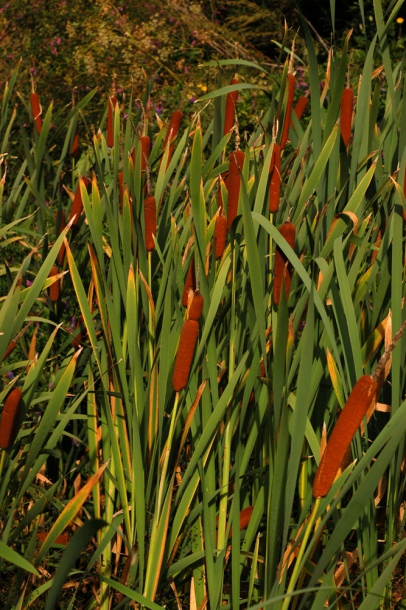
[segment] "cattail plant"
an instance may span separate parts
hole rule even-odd
[[[282,132],[280,142],[280,147],[282,151],[287,143],[289,133],[289,129],[291,124],[291,117],[293,106],[294,95],[295,93],[296,81],[293,70],[294,46],[294,40],[292,44],[291,56],[289,62],[287,78],[287,88],[286,107],[285,112]]]
[[[308,104],[308,97],[306,96],[300,96],[294,108],[294,111],[298,120],[300,120],[301,119]],[[293,126],[293,121],[292,124]]]
[[[141,145],[141,171],[145,171],[147,166],[148,159],[150,154],[151,142],[150,137],[147,135],[142,135],[140,139]]]
[[[273,150],[271,158],[270,168],[269,175],[270,173],[269,192],[269,211],[273,213],[277,212],[279,208],[281,184],[281,149],[280,145],[275,141],[273,145]]]
[[[197,321],[199,320],[203,310],[204,300],[198,288],[194,292],[193,298],[189,307],[188,314],[188,319]]]
[[[353,105],[353,101],[354,97],[352,88],[350,87],[349,78],[349,73],[347,76],[347,85],[344,89],[342,93],[341,101],[340,120],[340,130],[343,141],[345,146],[347,147],[350,141],[351,137],[352,123]]]
[[[79,153],[79,136],[78,129],[76,128],[72,143],[71,150],[71,154],[73,158],[77,158],[77,157]]]
[[[249,506],[241,510],[239,518],[239,530],[241,531],[245,530],[248,526],[254,509],[254,506]],[[229,534],[229,538],[231,538],[232,534],[232,525],[230,528]]]
[[[3,356],[2,361],[3,361],[13,352],[17,345],[18,344],[14,341],[16,340],[12,340],[8,346],[4,355]]]
[[[145,232],[145,242],[147,252],[154,250],[155,246],[154,239],[154,235],[156,235],[156,202],[155,197],[149,194],[145,199],[144,204],[144,210]]]
[[[243,152],[237,149],[237,150],[231,153],[229,159],[229,170],[227,180],[228,197],[227,212],[227,219],[228,229],[230,229],[233,221],[237,215],[239,196],[241,181],[241,172],[244,164],[245,156]]]
[[[188,318],[183,324],[174,366],[173,379],[173,387],[175,392],[179,392],[186,387],[189,377],[190,371],[198,336],[199,326],[198,321],[201,315],[203,308],[203,298],[199,290],[196,289],[189,307],[188,314]]]
[[[198,335],[199,329],[199,325],[198,321],[191,319],[187,319],[183,324],[176,356],[173,377],[173,388],[175,392],[179,392],[186,387],[188,381]]]
[[[73,226],[77,224],[79,220],[83,210],[83,203],[81,191],[81,180],[89,193],[92,183],[90,179],[86,177],[80,177],[76,190],[70,211],[69,220],[71,220],[74,218],[72,225]]]
[[[165,138],[164,143],[164,149],[167,144],[173,141],[177,137],[183,117],[183,112],[180,110],[175,110],[172,115],[170,121]]]
[[[114,93],[111,97],[109,97],[108,103],[107,126],[107,146],[110,148],[114,146],[114,115],[116,106],[118,101]]]
[[[60,294],[60,281],[56,280],[49,286],[48,291],[48,295],[51,301],[55,303],[58,302]],[[50,278],[53,277],[59,273],[58,268],[55,264],[51,269],[48,277]]]
[[[282,286],[284,283],[285,289],[286,300],[288,300],[290,291],[291,277],[292,271],[291,266],[286,256],[278,246],[276,246],[273,273],[274,273],[273,284],[273,300],[275,305],[279,305]],[[294,250],[296,233],[295,226],[292,222],[285,222],[279,229],[280,233],[291,247]]]
[[[225,113],[223,135],[228,134],[233,129],[235,122],[236,112],[236,108],[238,95],[238,91],[236,90],[231,92],[226,95]],[[231,80],[230,85],[238,84],[238,80],[237,75]]]
[[[352,390],[334,427],[320,461],[313,484],[313,495],[316,499],[327,495],[333,483],[352,440],[363,419],[371,409],[376,401],[385,377],[382,373],[385,369],[392,352],[397,342],[402,336],[406,325],[406,321],[396,334],[380,360],[375,370],[371,376],[365,375],[359,378]]]
[[[169,153],[167,163],[168,167],[173,154],[174,147],[171,143],[175,140],[178,134],[183,117],[183,112],[180,110],[173,111],[164,141],[163,147],[165,152],[167,144],[170,144]]]
[[[319,464],[313,484],[313,496],[316,498],[325,496],[329,492],[348,448],[354,435],[375,398],[376,392],[378,388],[378,383],[368,375],[364,375],[358,380],[350,394],[348,399],[335,425]]]
[[[35,90],[33,77],[31,75],[31,80],[32,88],[30,96],[30,104],[32,116],[36,125],[37,130],[40,135],[42,127],[42,122],[41,118],[42,110],[39,97]]]
[[[20,388],[14,387],[8,394],[5,401],[0,421],[0,447],[3,449],[7,449],[13,445],[17,436],[20,424],[21,424],[21,417],[23,408],[22,391]]]

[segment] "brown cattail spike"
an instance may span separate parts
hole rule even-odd
[[[49,287],[48,291],[49,297],[52,302],[56,302],[59,300],[60,292],[60,281],[56,279]],[[58,268],[55,264],[51,269],[48,277],[52,277],[58,274],[59,273]]]
[[[183,117],[183,112],[177,109],[172,115],[167,131],[164,142],[164,151],[165,151],[167,144],[171,144],[176,138],[179,131],[180,127]],[[170,145],[168,158],[167,162],[167,166],[168,166],[172,157],[174,149],[174,145]]]
[[[83,210],[83,202],[80,185],[81,185],[81,180],[89,193],[92,183],[90,179],[85,177],[79,179],[77,187],[70,211],[69,220],[71,220],[75,217],[74,222],[73,220],[72,226],[78,223]]]
[[[243,152],[238,150],[231,153],[229,159],[229,171],[227,179],[228,198],[227,211],[227,217],[228,229],[230,229],[233,222],[237,215],[241,180],[241,173],[243,168],[245,156]]]
[[[32,88],[30,96],[30,103],[32,116],[35,122],[38,133],[40,135],[42,127],[42,122],[41,118],[42,110],[39,97],[35,90],[34,81],[31,74],[31,82]]]
[[[107,146],[110,148],[114,146],[114,118],[115,108],[117,104],[117,99],[114,95],[109,98],[108,103],[107,126]]]
[[[199,320],[203,310],[204,301],[203,297],[197,288],[194,293],[193,298],[190,305],[188,313],[188,318],[192,320],[198,321]]]
[[[184,322],[182,327],[179,344],[176,356],[173,377],[173,387],[176,393],[185,388],[188,382],[192,362],[197,341],[199,329],[199,323],[195,320],[189,319]]]
[[[140,138],[141,144],[141,171],[145,171],[147,166],[148,159],[150,154],[150,148],[151,144],[149,136],[145,135],[144,135]]]
[[[155,246],[154,239],[154,235],[156,235],[156,200],[152,195],[148,195],[144,202],[144,209],[145,231],[145,238],[146,250],[150,251],[154,250]]]
[[[273,213],[277,212],[279,208],[280,197],[281,183],[281,149],[280,145],[274,142],[270,168],[270,175],[269,198],[269,211]]]
[[[289,297],[292,270],[287,258],[280,248],[277,246],[275,251],[274,268],[274,273],[273,300],[275,305],[279,305],[282,286],[284,282],[286,299],[287,301]],[[289,222],[285,222],[279,229],[280,234],[284,237],[288,244],[294,249],[296,232],[294,223]]]
[[[329,491],[335,479],[343,459],[354,435],[375,398],[378,384],[371,376],[365,375],[358,380],[350,394],[338,419],[335,425],[319,464],[315,477],[313,485],[313,496],[316,498],[325,496]]]
[[[0,421],[0,447],[3,449],[7,449],[13,445],[17,436],[19,428],[21,424],[21,418],[23,409],[22,390],[19,388],[13,388],[6,397]]]
[[[2,359],[3,362],[12,352],[13,352],[17,345],[15,341],[13,339],[9,345]]]
[[[347,87],[343,91],[341,101],[341,114],[340,129],[342,138],[345,146],[347,147],[350,141],[351,137],[352,120],[353,108],[353,92],[351,88]]]
[[[228,134],[233,129],[235,122],[236,110],[238,94],[238,90],[230,92],[226,95],[225,114],[223,135]],[[230,85],[235,85],[239,82],[237,77],[235,77],[231,80]]]
[[[169,141],[170,143],[177,137],[183,117],[183,112],[179,110],[173,111],[164,142],[164,149]]]
[[[248,527],[254,508],[253,506],[249,506],[240,511],[239,526],[239,530],[242,531],[246,529]],[[232,525],[230,528],[229,534],[229,538],[231,538],[232,534]]]
[[[308,98],[305,96],[301,96],[298,100],[294,108],[294,111],[296,115],[298,120],[300,120],[301,119],[308,104]],[[293,126],[293,121],[292,124]]]

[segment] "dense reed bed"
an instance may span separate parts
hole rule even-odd
[[[149,89],[137,100],[112,91],[90,146],[80,139],[91,92],[64,116],[51,107],[34,110],[34,100],[17,99],[18,69],[3,88],[0,122],[0,279],[4,288],[0,303],[0,440],[0,564],[3,606],[14,610],[32,607],[106,609],[134,607],[161,608],[394,608],[400,600],[404,552],[406,391],[405,378],[406,340],[401,330],[405,314],[405,195],[406,139],[404,62],[393,64],[385,43],[385,32],[396,16],[396,9],[383,16],[376,2],[377,30],[359,74],[352,73],[350,34],[341,49],[330,49],[323,87],[309,26],[302,24],[308,50],[304,74],[310,85],[305,104],[296,83],[287,33],[274,72],[242,60],[219,62],[221,81],[196,102],[193,115],[178,109],[163,120],[148,114]],[[239,134],[240,93],[252,88],[247,67],[267,77],[269,108],[249,133]],[[17,162],[8,152],[19,149],[26,155]],[[388,355],[373,377],[385,349]]]

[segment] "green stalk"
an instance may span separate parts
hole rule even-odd
[[[317,498],[314,504],[314,506],[309,518],[302,542],[301,543],[300,548],[289,584],[286,591],[286,596],[282,606],[282,610],[288,610],[290,605],[291,597],[300,574],[300,571],[302,567],[302,561],[307,548],[307,543],[309,539],[321,500],[321,498]]]
[[[222,550],[225,546],[226,542],[226,524],[228,497],[228,491],[230,475],[231,451],[232,430],[231,419],[231,408],[229,404],[226,413],[226,422],[224,432],[223,464],[220,494],[218,528],[218,549]],[[231,302],[230,338],[229,355],[229,380],[233,376],[235,365],[234,359],[235,355],[236,319],[236,300],[235,287],[236,251],[232,243],[232,279]]]

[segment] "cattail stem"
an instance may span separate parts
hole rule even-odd
[[[291,596],[294,591],[296,583],[300,574],[301,566],[307,548],[307,544],[315,521],[321,499],[319,497],[315,502],[307,523],[304,535],[300,545],[294,568],[286,591],[286,595],[282,606],[282,610],[287,610],[290,604]]]
[[[158,492],[157,509],[154,514],[160,514],[162,506],[164,495],[165,481],[167,473],[170,454],[170,449],[172,445],[176,421],[177,421],[179,400],[179,392],[176,391],[174,405],[171,414],[170,426],[167,439],[165,443],[160,462],[162,466],[160,474],[159,490]]]
[[[381,376],[383,370],[384,370],[387,363],[391,357],[391,354],[397,343],[402,336],[406,327],[406,320],[405,320],[395,335],[379,361],[374,371],[371,376],[372,379],[378,383],[379,383]]]

